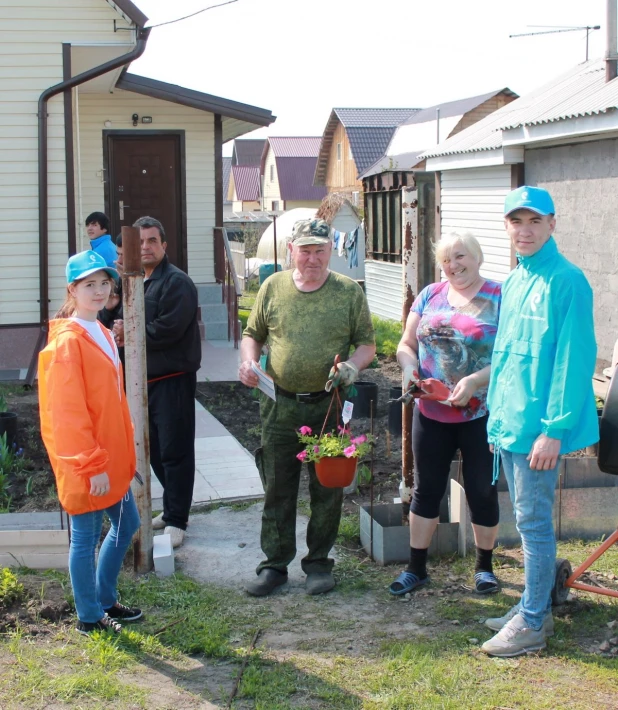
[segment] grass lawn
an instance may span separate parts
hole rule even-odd
[[[252,599],[239,591],[197,583],[179,574],[170,579],[122,577],[122,598],[145,609],[146,619],[115,639],[103,634],[85,638],[76,634],[71,623],[40,622],[36,636],[18,622],[0,635],[0,708],[13,708],[225,708],[244,658],[248,661],[232,708],[264,710],[303,708],[388,710],[427,709],[509,710],[516,708],[615,709],[618,705],[618,659],[591,651],[617,631],[607,629],[607,623],[618,618],[618,603],[610,598],[582,593],[556,612],[556,632],[545,653],[510,660],[490,659],[480,652],[479,645],[492,634],[479,620],[502,613],[517,600],[522,580],[517,550],[499,550],[496,556],[504,592],[487,599],[468,592],[473,563],[472,557],[431,561],[432,586],[408,600],[394,600],[385,589],[398,570],[373,566],[362,553],[351,551],[357,541],[357,517],[349,515],[342,523],[337,568],[338,590],[322,598],[281,592],[268,599]],[[18,580],[6,573],[0,579],[0,610],[21,594]],[[558,554],[576,564],[597,544],[561,543]],[[598,562],[597,572],[610,574],[618,568],[618,550],[613,548]],[[50,572],[50,579],[70,590],[66,576]],[[258,628],[260,632],[254,651],[248,650]],[[17,577],[26,581],[28,571],[18,570]]]

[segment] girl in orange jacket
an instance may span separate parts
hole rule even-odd
[[[97,320],[97,313],[107,302],[114,279],[118,279],[118,273],[93,251],[86,251],[70,257],[66,269],[68,292],[66,303],[50,325],[48,345],[40,354],[38,371],[41,432],[56,479],[61,504],[70,515],[71,533],[69,568],[78,619],[77,630],[84,635],[96,629],[121,632],[120,621],[134,621],[142,616],[141,610],[118,603],[116,586],[125,553],[139,525],[139,516],[130,487],[136,463],[132,425],[123,386],[122,369],[116,345],[110,333]],[[95,561],[95,550],[101,534],[104,511],[110,520],[111,528],[100,548],[97,565]]]

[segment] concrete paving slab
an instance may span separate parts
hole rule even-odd
[[[215,501],[238,500],[249,499],[263,496],[263,489],[253,456],[233,437],[227,429],[196,400],[196,437],[195,442],[196,464],[196,472],[193,496],[193,505]],[[163,489],[151,470],[151,496],[153,509],[161,510],[162,506]]]
[[[240,353],[239,349],[235,349],[233,341],[210,341],[204,340],[202,343],[202,366],[197,375],[197,382],[205,382],[209,381],[218,382],[222,381],[226,382],[234,382],[238,381],[238,370],[240,363]]]
[[[192,515],[184,544],[175,550],[176,569],[200,581],[213,583],[238,589],[254,578],[257,565],[264,557],[260,547],[260,534],[263,503],[257,503],[242,511],[236,511],[231,508],[223,507],[211,512]],[[297,518],[297,554],[289,569],[289,582],[273,594],[290,593],[303,594],[305,577],[299,561],[307,554],[306,535],[308,519],[300,513]],[[335,557],[333,549],[330,556]]]

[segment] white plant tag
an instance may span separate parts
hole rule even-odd
[[[349,401],[345,401],[343,407],[342,415],[342,419],[345,426],[349,423],[352,417],[353,407],[353,403]]]

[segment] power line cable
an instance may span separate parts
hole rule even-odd
[[[238,2],[238,0],[227,0],[227,2],[220,3],[215,5],[209,6],[186,16],[165,22],[150,26],[151,29],[154,28],[175,23],[193,17],[202,13],[209,10],[234,3]]]

